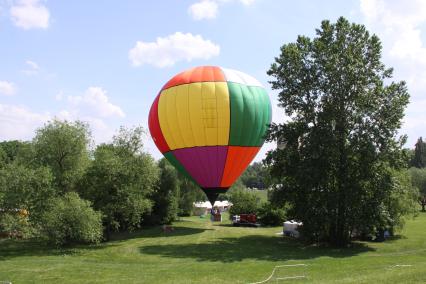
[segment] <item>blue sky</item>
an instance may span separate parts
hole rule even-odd
[[[395,79],[407,81],[411,97],[411,101],[401,133],[409,136],[407,147],[412,147],[419,136],[426,136],[425,100],[426,88],[426,1],[421,0],[399,1],[369,0],[337,1],[218,0],[158,1],[80,1],[0,0],[0,139],[32,139],[35,129],[54,117],[71,120],[80,119],[90,123],[96,144],[109,141],[117,128],[121,125],[129,126],[140,125],[147,129],[147,117],[151,103],[163,84],[175,74],[188,68],[199,65],[216,65],[239,70],[256,77],[269,91],[273,106],[273,121],[278,122],[285,120],[282,110],[276,107],[276,92],[271,91],[266,72],[282,44],[294,41],[299,34],[313,36],[322,19],[329,19],[334,22],[341,15],[352,21],[365,24],[369,30],[379,35],[383,43],[383,59],[386,64],[395,68]],[[149,152],[158,159],[161,155],[147,134],[146,145]],[[260,161],[267,150],[275,146],[270,144],[265,146],[255,159]]]

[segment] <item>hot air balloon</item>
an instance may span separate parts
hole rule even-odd
[[[181,72],[168,81],[162,88],[152,104],[149,115],[149,130],[154,141],[159,150],[171,164],[187,177],[200,186],[207,196],[212,205],[220,193],[224,193],[244,171],[257,154],[264,142],[264,136],[271,119],[271,105],[268,94],[259,82],[254,78],[242,72],[214,66],[200,66]]]

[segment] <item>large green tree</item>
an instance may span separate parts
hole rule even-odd
[[[36,131],[36,135],[33,141],[36,154],[36,158],[40,164],[50,167],[54,176],[54,181],[56,186],[60,192],[65,192],[74,190],[77,182],[84,173],[89,161],[89,144],[91,140],[90,132],[87,124],[79,121],[72,122],[56,120],[50,121],[41,128]]]
[[[138,147],[134,149],[132,141],[142,140],[143,128],[137,127],[132,129],[124,129],[123,127],[115,137],[112,144],[103,144],[98,146],[94,153],[94,158],[83,179],[80,186],[80,193],[82,197],[91,201],[95,210],[100,210],[103,214],[103,222],[106,228],[107,238],[112,231],[132,230],[140,227],[141,222],[144,215],[151,211],[152,203],[148,198],[157,185],[158,179],[158,168],[154,161],[150,155],[142,151],[143,143],[137,142]],[[126,133],[124,137],[120,133]]]
[[[365,223],[372,224],[369,234],[381,230],[383,226],[392,227],[399,220],[391,220],[387,223],[379,222],[391,209],[391,202],[386,202],[393,193],[397,181],[394,177],[395,170],[404,164],[401,149],[406,137],[396,138],[409,98],[405,82],[392,82],[392,69],[386,68],[381,61],[381,44],[378,37],[369,33],[363,25],[352,24],[342,17],[335,23],[323,21],[314,38],[299,36],[296,42],[282,45],[280,54],[267,73],[273,77],[272,88],[279,91],[278,102],[290,119],[286,123],[270,126],[269,140],[279,141],[280,148],[269,152],[266,161],[271,168],[275,189],[273,197],[278,203],[286,201],[291,203],[290,216],[303,222],[303,232],[305,237],[312,241],[326,240],[340,247],[350,242],[350,235]]]

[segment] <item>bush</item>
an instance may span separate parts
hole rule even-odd
[[[80,198],[77,193],[72,192],[66,194],[62,197],[54,198],[51,203],[51,207],[42,215],[42,229],[48,240],[53,242],[57,245],[62,245],[72,243],[98,243],[102,237],[102,223],[101,214],[90,207],[90,202]]]
[[[230,201],[233,205],[231,206],[230,211],[229,211],[231,215],[245,214],[256,213],[258,204],[258,199],[255,193],[251,192],[246,189],[235,189],[230,193],[229,197]]]
[[[104,225],[106,230],[106,237],[109,238],[111,232],[118,231],[131,231],[139,228],[144,215],[151,213],[152,203],[147,197],[153,192],[158,181],[158,168],[151,156],[145,153],[133,152],[134,147],[124,148],[121,146],[110,144],[101,144],[96,149],[94,153],[94,159],[88,169],[80,186],[80,193],[82,197],[92,202],[94,209],[102,212]],[[121,139],[119,143],[124,143]]]
[[[0,234],[13,238],[27,238],[33,235],[33,230],[29,222],[27,215],[23,215],[18,212],[9,212],[0,214]]]
[[[271,203],[267,202],[262,205],[258,210],[257,217],[258,217],[261,224],[264,225],[269,226],[273,226],[282,225],[286,217],[286,214],[285,209],[272,206]]]
[[[175,168],[163,157],[158,164],[160,171],[160,177],[159,182],[157,188],[150,197],[154,204],[153,209],[150,215],[146,217],[145,223],[150,224],[169,224],[177,219],[177,215],[179,210],[179,182],[177,172]]]

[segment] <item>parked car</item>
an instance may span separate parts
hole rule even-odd
[[[232,216],[232,220],[233,226],[243,226],[258,227],[261,225],[257,222],[257,218],[256,214],[241,214],[239,215],[234,215]]]

